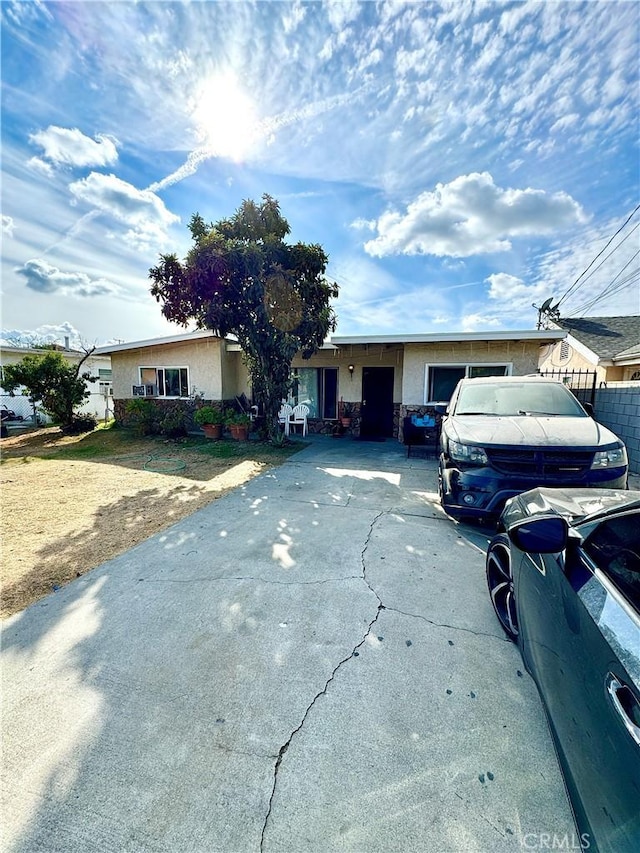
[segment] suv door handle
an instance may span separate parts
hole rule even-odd
[[[637,722],[640,721],[640,705],[631,691],[627,686],[623,684],[612,673],[608,673],[606,680],[606,686],[610,699],[615,710],[621,718],[624,725],[634,741],[640,746],[640,727]]]

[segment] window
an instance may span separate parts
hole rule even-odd
[[[511,365],[505,364],[459,364],[457,365],[426,365],[425,378],[425,402],[442,402],[449,401],[459,380],[466,377],[498,376],[509,375],[511,371]]]
[[[145,395],[163,397],[189,397],[189,390],[188,367],[164,367],[160,368],[148,367],[140,367],[140,384],[145,385]]]
[[[338,368],[300,368],[295,371],[296,377],[290,395],[289,402],[293,405],[304,403],[310,408],[309,418],[337,419]]]

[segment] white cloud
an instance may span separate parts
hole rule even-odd
[[[388,211],[377,220],[378,236],[365,244],[364,249],[371,255],[381,257],[392,254],[423,254],[460,257],[510,250],[512,238],[550,234],[586,220],[586,216],[578,203],[564,192],[550,194],[542,190],[501,188],[495,185],[491,174],[484,172],[462,176],[447,184],[438,184],[434,192],[425,192],[407,206],[406,213]]]
[[[327,0],[323,5],[331,24],[335,31],[341,32],[346,25],[354,21],[360,13],[362,5],[358,0]]]
[[[92,279],[84,272],[64,272],[41,259],[33,259],[28,261],[21,267],[15,270],[16,274],[24,278],[29,289],[41,293],[81,297],[92,297],[116,293],[118,289],[111,283],[103,279]]]
[[[364,218],[360,217],[350,223],[350,227],[356,230],[365,230],[374,231],[376,226],[376,220],[368,220]]]
[[[501,328],[502,324],[500,320],[494,316],[485,314],[473,313],[475,314],[464,315],[461,320],[461,332],[473,332],[481,330],[485,330],[491,328]]]
[[[286,34],[290,34],[296,30],[305,18],[306,12],[305,6],[300,1],[294,3],[290,6],[286,5],[283,17],[283,27]]]
[[[120,222],[130,226],[125,239],[141,245],[163,243],[166,239],[166,228],[180,221],[179,217],[170,212],[159,197],[151,190],[140,190],[112,174],[108,175],[92,172],[89,176],[71,184],[69,188],[75,199],[83,201]]]
[[[10,216],[2,214],[2,233],[9,237],[13,237],[13,233],[15,226],[14,219]]]
[[[40,326],[34,330],[14,329],[1,329],[0,334],[0,344],[9,346],[30,347],[56,343],[64,344],[66,338],[69,338],[69,348],[74,349],[81,349],[84,344],[84,340],[81,334],[69,321],[56,325],[49,324]]]
[[[54,177],[54,170],[51,164],[38,157],[31,157],[26,164],[30,170],[41,174],[48,178]]]
[[[521,278],[505,273],[496,273],[487,277],[486,281],[489,285],[488,295],[490,299],[499,304],[504,312],[519,315],[524,311],[530,311],[534,302],[542,302],[548,296],[547,285],[543,282],[537,282],[528,286]]]
[[[94,140],[86,136],[77,128],[69,129],[51,125],[45,130],[29,135],[29,142],[42,148],[44,158],[54,164],[73,167],[106,166],[114,163],[118,160],[117,140],[113,137],[98,133]]]

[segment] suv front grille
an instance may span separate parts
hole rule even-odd
[[[580,480],[590,468],[594,455],[592,451],[573,451],[561,449],[493,449],[485,448],[491,464],[498,471],[505,474],[515,474],[525,477],[540,478],[544,480]]]

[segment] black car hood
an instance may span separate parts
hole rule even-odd
[[[522,416],[458,415],[447,418],[446,429],[451,438],[460,442],[483,446],[503,446],[522,447],[526,446],[545,447],[568,446],[576,449],[583,448],[595,449],[620,442],[612,432],[589,417],[539,416]]]
[[[640,491],[605,489],[546,488],[540,487],[521,494],[508,501],[504,511],[503,518],[507,526],[523,518],[554,513],[564,516],[571,523],[614,510],[640,506]]]

